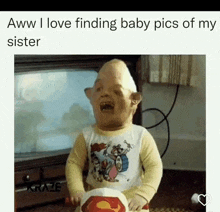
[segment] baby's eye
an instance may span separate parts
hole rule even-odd
[[[102,87],[97,87],[95,90],[98,92],[102,90]]]
[[[123,93],[119,90],[114,90],[114,93],[119,96],[123,95],[121,94]]]

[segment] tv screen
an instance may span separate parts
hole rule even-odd
[[[34,72],[30,71],[15,73],[15,146],[15,158],[30,155],[40,155],[41,153],[59,151],[71,148],[74,144],[75,139],[82,128],[95,122],[92,108],[84,92],[84,88],[92,86],[97,76],[97,72],[93,70],[77,69],[54,69],[56,70],[40,71]]]

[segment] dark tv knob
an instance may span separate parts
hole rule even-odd
[[[30,177],[28,174],[22,178],[24,179],[22,180],[26,181],[30,181]]]

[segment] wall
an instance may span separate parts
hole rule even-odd
[[[206,167],[206,135],[205,131],[206,127],[205,106],[206,101],[205,92],[206,94],[205,72],[206,64],[205,64],[205,55],[197,55],[192,58],[198,74],[195,87],[180,86],[176,103],[168,118],[171,136],[169,148],[163,158],[163,164],[165,169],[171,169],[194,170],[204,171]],[[149,108],[157,108],[161,110],[166,114],[168,113],[173,102],[176,91],[176,85],[167,86],[158,83],[150,84],[144,81],[142,87],[142,93],[143,97],[142,106],[142,110]],[[167,126],[165,121],[157,127],[149,130],[154,137],[161,155],[166,146],[167,140]],[[147,127],[159,122],[164,117],[157,111],[143,113],[142,126]]]

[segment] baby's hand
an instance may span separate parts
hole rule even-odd
[[[73,205],[79,205],[84,193],[86,192],[80,192],[78,193],[73,196],[72,195],[70,199]]]
[[[147,200],[141,196],[136,194],[135,194],[134,198],[133,198],[129,201],[129,205],[128,206],[130,211],[140,211],[143,207],[143,206],[147,204]]]

